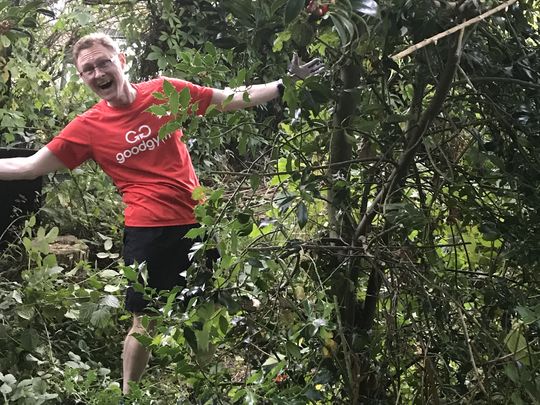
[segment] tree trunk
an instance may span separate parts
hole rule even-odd
[[[357,107],[357,102],[354,96],[354,92],[348,91],[357,88],[360,82],[361,70],[358,65],[352,63],[342,68],[341,75],[344,87],[337,104],[336,111],[334,115],[334,128],[331,139],[330,150],[330,168],[328,172],[328,177],[331,184],[328,195],[328,214],[330,229],[330,237],[349,241],[352,234],[352,225],[348,220],[346,214],[348,208],[347,203],[349,195],[347,187],[344,189],[336,188],[335,183],[336,179],[341,178],[348,179],[349,175],[349,164],[340,165],[340,163],[346,162],[351,159],[353,148],[353,144],[348,136],[348,127]]]

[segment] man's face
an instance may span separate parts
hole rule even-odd
[[[127,80],[124,75],[123,71],[125,64],[125,57],[123,53],[118,54],[100,44],[95,44],[91,47],[83,50],[79,53],[76,63],[76,66],[84,83],[102,99],[106,100],[112,105],[122,104],[126,91],[128,91]]]

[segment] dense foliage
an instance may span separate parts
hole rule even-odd
[[[176,113],[204,186],[193,195],[202,202],[196,212],[208,241],[199,247],[189,274],[190,287],[207,286],[202,295],[185,300],[183,291],[172,291],[163,310],[148,317],[158,323],[152,335],[138,338],[154,351],[149,370],[130,398],[141,403],[270,403],[275,404],[336,403],[538,403],[540,396],[540,296],[538,292],[540,241],[539,141],[540,65],[539,44],[540,1],[508,2],[510,7],[400,59],[392,56],[410,46],[503,4],[495,1],[380,0],[376,14],[372,0],[307,1],[300,0],[156,1],[0,1],[0,146],[37,146],[46,142],[75,115],[96,101],[81,85],[69,60],[69,48],[79,36],[97,29],[108,30],[128,51],[132,81],[162,74],[216,87],[258,83],[283,77],[293,50],[303,58],[321,57],[328,69],[324,75],[295,84],[286,77],[284,101],[226,115],[213,111],[203,118],[184,115],[185,98],[169,88],[165,106],[154,113]],[[120,261],[122,209],[110,180],[90,162],[69,174],[49,175],[40,221],[27,217],[18,242],[0,254],[0,390],[6,403],[118,403],[121,343],[130,318],[122,308],[123,287],[138,275]],[[49,247],[59,233],[75,235],[90,247],[88,256],[63,263]],[[216,245],[222,255],[209,280],[202,253]]]

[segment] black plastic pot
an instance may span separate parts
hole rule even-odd
[[[41,205],[42,178],[32,180],[0,181],[0,251],[4,249],[9,243],[14,241],[17,234],[17,230],[30,213],[34,213],[38,211]],[[17,148],[0,148],[0,158],[25,157],[35,154],[36,150]]]

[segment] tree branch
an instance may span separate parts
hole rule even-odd
[[[406,174],[427,129],[439,112],[450,89],[455,72],[461,56],[463,32],[462,30],[454,47],[450,49],[445,68],[441,76],[434,95],[428,107],[422,115],[416,126],[411,129],[411,133],[407,145],[398,162],[398,164],[390,175],[387,181],[377,195],[358,225],[355,231],[354,240],[365,234],[369,225],[388,196],[392,194],[399,182]]]
[[[529,87],[533,89],[540,89],[540,84],[532,82],[528,82],[523,80],[513,78],[503,77],[469,77],[470,82],[477,82],[475,83],[484,82],[491,82],[489,83],[497,82],[515,84],[525,87]],[[459,80],[454,82],[452,86],[456,86],[469,83],[468,80]]]
[[[475,24],[496,13],[507,8],[518,0],[509,0],[502,4],[478,16],[466,21],[443,32],[435,35],[420,42],[411,46],[403,51],[393,55],[390,57],[395,61],[401,59],[410,54],[424,47],[433,43],[437,43],[437,41],[445,37],[463,29],[471,25]]]

